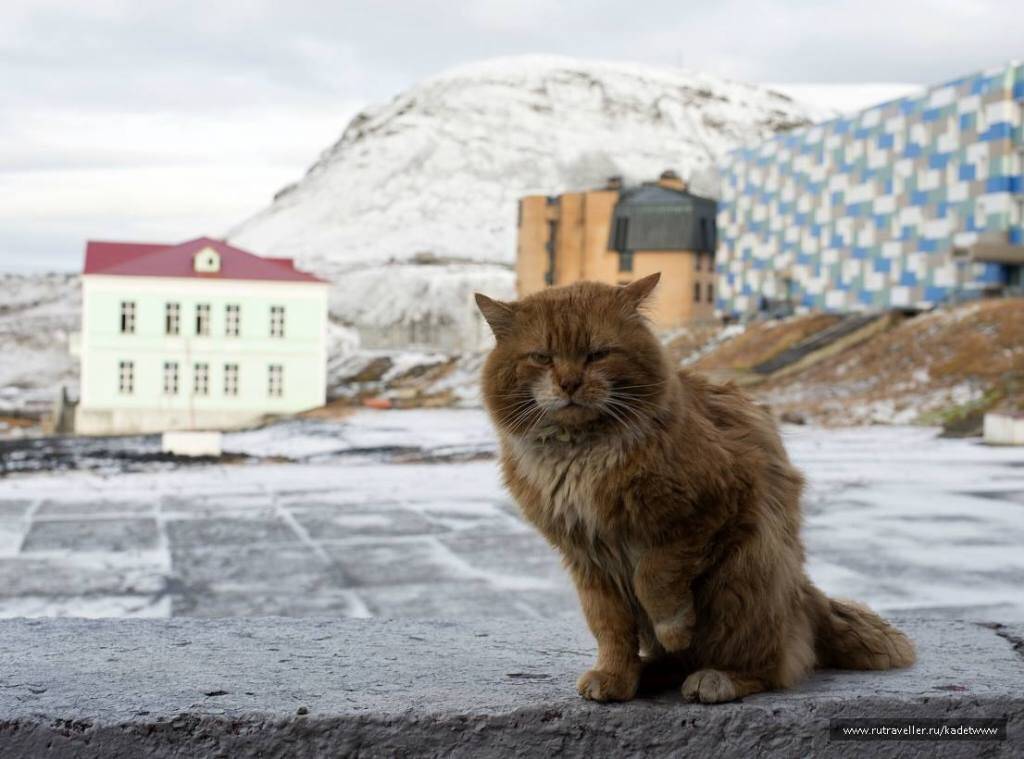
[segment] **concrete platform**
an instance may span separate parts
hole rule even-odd
[[[575,694],[574,680],[591,662],[592,642],[584,631],[554,622],[450,622],[263,618],[210,620],[11,620],[0,623],[0,756],[94,757],[305,756],[824,756],[1024,756],[1024,628],[992,627],[969,622],[901,620],[919,645],[920,662],[913,670],[882,673],[824,672],[794,691],[750,697],[739,703],[711,706],[686,704],[675,691],[619,705],[588,704]],[[829,719],[853,717],[1008,717],[1007,741],[829,742]]]

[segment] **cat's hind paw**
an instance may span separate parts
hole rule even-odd
[[[602,702],[631,700],[636,694],[639,678],[637,673],[617,673],[593,669],[584,673],[577,682],[578,691],[585,699]]]

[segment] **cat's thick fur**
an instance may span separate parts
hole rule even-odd
[[[731,700],[759,691],[793,686],[816,667],[879,669],[908,666],[915,660],[910,640],[863,605],[828,598],[806,577],[800,532],[802,477],[789,460],[772,417],[733,385],[715,385],[688,371],[675,371],[639,309],[658,281],[657,274],[621,288],[586,282],[541,292],[514,303],[502,303],[478,294],[477,301],[497,339],[483,372],[484,400],[499,432],[504,479],[526,516],[563,555],[599,649],[595,666],[578,679],[582,696],[599,701],[630,699],[635,695],[643,668],[682,671],[684,697],[707,703]]]

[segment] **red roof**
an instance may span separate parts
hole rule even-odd
[[[267,280],[301,282],[325,282],[314,276],[296,269],[292,259],[261,257],[211,238],[203,237],[175,245],[88,241],[83,274],[97,274],[116,276],[137,276],[241,280]],[[216,272],[196,272],[193,263],[194,255],[205,248],[212,248],[220,254],[220,269]]]

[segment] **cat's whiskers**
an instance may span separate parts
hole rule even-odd
[[[643,425],[645,420],[640,411],[612,395],[605,399],[602,409],[611,416],[624,427],[638,440],[644,437]]]
[[[652,387],[659,387],[664,385],[666,381],[659,381],[661,382],[643,384],[629,385],[613,385],[613,389],[617,391],[624,390]]]
[[[643,405],[639,408],[627,402],[622,397],[611,394],[606,398],[604,409],[612,416],[634,433],[638,439],[643,437],[643,426],[647,420],[642,410],[653,411],[657,410],[657,406],[646,401],[636,401]]]
[[[515,429],[521,425],[525,425],[528,420],[530,420],[533,414],[538,412],[543,413],[543,410],[535,403],[529,402],[524,404],[524,407],[516,412],[512,418],[507,423],[510,428]]]
[[[642,436],[641,431],[637,425],[622,415],[611,406],[605,406],[604,411],[619,423],[631,437],[638,441]]]

